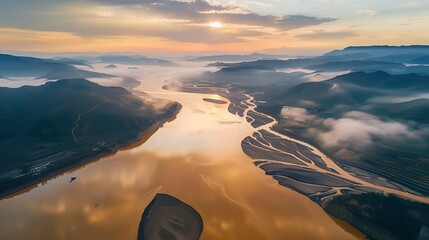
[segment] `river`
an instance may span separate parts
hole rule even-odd
[[[81,167],[60,175],[12,197],[0,201],[0,239],[135,239],[142,212],[156,193],[166,193],[178,198],[195,208],[201,215],[204,221],[204,228],[202,239],[253,239],[356,239],[364,237],[348,225],[330,217],[316,204],[306,197],[280,185],[262,170],[256,167],[248,156],[244,154],[241,148],[241,141],[255,131],[244,119],[228,112],[226,104],[222,105],[203,101],[203,98],[214,98],[229,101],[216,95],[186,93],[163,90],[164,82],[202,69],[193,67],[183,68],[162,68],[153,67],[130,70],[143,83],[138,89],[160,98],[169,99],[182,103],[183,107],[177,118],[160,129],[142,145],[121,151],[113,156],[103,158]],[[70,183],[72,176],[77,179]]]

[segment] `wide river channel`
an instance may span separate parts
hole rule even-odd
[[[195,208],[202,216],[204,223],[202,239],[206,240],[309,239],[358,239],[364,236],[346,223],[331,218],[316,204],[306,197],[280,185],[262,170],[255,166],[249,157],[244,154],[241,148],[241,141],[255,131],[246,120],[228,112],[228,104],[223,105],[206,102],[203,98],[223,99],[218,96],[168,91],[161,89],[166,82],[201,69],[187,68],[144,68],[130,70],[132,76],[137,78],[143,83],[138,89],[159,98],[175,100],[184,106],[175,120],[166,124],[149,138],[145,143],[119,152],[113,156],[103,158],[76,169],[71,170],[12,197],[0,200],[0,239],[44,239],[136,239],[138,227],[142,213],[156,193],[166,193],[178,198]],[[72,177],[76,177],[75,181],[69,183]]]

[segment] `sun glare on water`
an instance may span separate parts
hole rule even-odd
[[[223,27],[223,24],[220,22],[211,22],[207,25],[209,25],[209,27],[218,29]]]

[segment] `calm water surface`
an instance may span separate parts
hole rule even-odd
[[[204,229],[202,239],[329,239],[356,239],[363,236],[350,227],[345,226],[352,234],[345,231],[317,205],[299,194],[279,185],[262,170],[254,166],[252,162],[241,150],[241,140],[253,132],[250,125],[242,119],[229,113],[226,105],[218,105],[203,101],[204,97],[221,98],[216,96],[165,91],[161,88],[165,80],[171,79],[175,76],[187,73],[183,69],[165,68],[150,68],[140,70],[143,77],[138,78],[144,83],[138,89],[148,92],[157,97],[178,101],[183,105],[183,109],[174,121],[167,124],[157,132],[144,144],[118,153],[61,175],[24,193],[0,201],[0,239],[135,239],[142,212],[156,193],[166,193],[176,197],[192,206],[201,214],[204,221]],[[71,177],[78,177],[74,182],[69,183]]]

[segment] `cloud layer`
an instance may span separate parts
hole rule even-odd
[[[0,44],[5,50],[36,51],[116,51],[177,53],[182,52],[214,52],[219,53],[236,52],[253,52],[265,49],[276,49],[276,55],[279,49],[289,49],[281,53],[290,54],[290,50],[297,54],[315,54],[350,45],[364,45],[385,44],[396,45],[425,44],[425,39],[429,39],[426,29],[429,21],[429,2],[421,1],[414,3],[403,0],[398,0],[398,4],[391,4],[391,0],[350,0],[346,1],[330,0],[305,0],[284,1],[274,0],[264,1],[260,0],[246,1],[224,0],[47,0],[0,0]],[[222,28],[211,28],[209,22],[222,22]]]
[[[406,125],[402,123],[391,121],[383,121],[372,115],[361,112],[354,111],[346,113],[341,119],[326,119],[323,124],[327,131],[319,133],[318,138],[326,147],[343,147],[351,149],[358,149],[372,144],[375,139],[388,140],[396,140],[403,139],[416,138],[419,136]]]
[[[154,14],[168,18],[188,20],[194,22],[206,22],[215,20],[233,24],[239,24],[261,26],[275,28],[281,30],[289,30],[309,26],[313,26],[328,22],[334,21],[337,19],[331,18],[319,18],[310,16],[296,15],[284,15],[280,16],[270,15],[264,15],[251,12],[247,9],[237,5],[224,5],[211,3],[203,0],[189,1],[179,1],[163,0],[159,1],[145,0],[140,1],[138,0],[96,0],[97,2],[114,5],[127,5],[139,9],[143,12],[150,14]]]
[[[239,4],[217,4],[203,0],[187,1],[162,0],[158,1],[146,0],[93,0],[89,1],[41,0],[36,2],[19,0],[8,3],[7,8],[0,8],[0,28],[12,28],[41,31],[66,32],[82,36],[138,36],[157,37],[170,40],[185,42],[224,43],[245,41],[249,38],[281,33],[295,29],[318,25],[336,20],[334,19],[300,15],[281,15],[257,14]],[[207,23],[217,21],[225,23],[226,29],[210,29]]]

